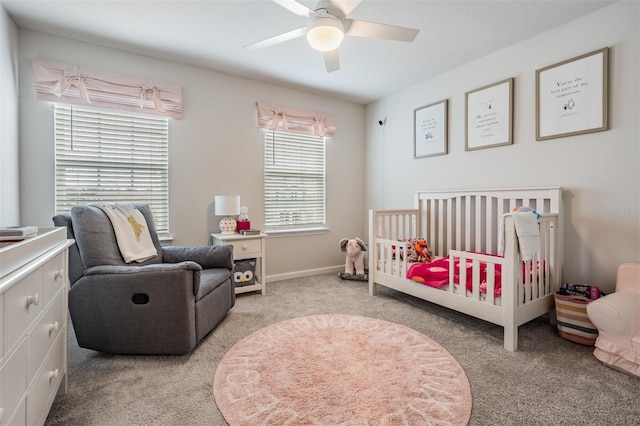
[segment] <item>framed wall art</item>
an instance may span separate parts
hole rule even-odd
[[[448,136],[447,132],[448,126],[448,100],[443,100],[414,110],[414,158],[422,158],[447,154],[448,150]]]
[[[608,130],[608,47],[601,49],[540,69],[536,71],[536,141],[594,132]]]
[[[465,107],[466,115],[465,129],[466,133],[465,150],[467,151],[512,144],[513,140],[513,77],[466,93],[466,103]]]

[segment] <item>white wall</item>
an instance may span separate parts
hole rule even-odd
[[[17,27],[1,5],[0,7],[0,226],[18,225],[20,221],[19,212],[19,180],[18,107],[18,73],[17,66],[18,32]]]
[[[564,188],[564,281],[596,284],[609,291],[613,290],[617,265],[623,262],[640,262],[640,192],[639,35],[640,3],[624,1],[618,3],[560,27],[504,49],[374,103],[366,107],[366,208],[413,208],[413,191],[439,189],[557,186]],[[536,142],[535,137],[535,70],[607,46],[610,50],[610,117],[608,131]],[[465,152],[465,92],[511,77],[515,77],[514,145]],[[449,99],[449,155],[413,160],[413,110],[443,99]],[[379,126],[378,121],[387,117],[386,126]]]
[[[287,272],[310,271],[340,265],[345,261],[337,242],[346,236],[363,234],[365,226],[357,212],[364,211],[363,179],[364,173],[364,106],[299,91],[239,78],[233,76],[28,30],[19,29],[19,38],[21,162],[20,179],[22,223],[50,227],[54,209],[54,150],[53,115],[47,103],[36,100],[32,84],[32,58],[41,57],[126,74],[177,83],[183,87],[184,119],[170,121],[170,229],[176,245],[197,245],[210,243],[210,232],[217,232],[219,219],[213,217],[213,202],[215,194],[240,194],[243,205],[249,206],[252,227],[263,228],[263,134],[257,127],[256,101],[262,100],[278,104],[330,113],[336,117],[337,133],[327,144],[327,219],[330,232],[314,236],[269,238],[267,242],[267,276],[286,277]]]

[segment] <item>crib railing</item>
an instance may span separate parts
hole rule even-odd
[[[494,293],[497,280],[497,271],[501,271],[501,282],[512,287],[508,289],[503,288],[502,293],[513,299],[519,305],[528,303],[554,293],[559,286],[559,260],[558,244],[556,232],[558,228],[558,214],[542,214],[539,219],[540,231],[540,251],[533,254],[532,261],[522,262],[516,249],[514,225],[511,217],[509,227],[505,226],[505,231],[514,235],[506,235],[505,240],[511,238],[510,251],[505,253],[505,257],[452,249],[448,251],[450,266],[449,271],[450,277],[447,291],[477,300],[482,300],[490,304],[496,304]],[[374,225],[370,228],[369,257],[370,288],[373,294],[376,274],[385,274],[392,277],[405,279],[410,264],[407,260],[408,247],[406,239],[419,237],[418,210],[398,210],[394,211],[370,211],[370,224]],[[466,267],[468,261],[471,265],[472,287],[467,293],[467,273],[461,269]],[[459,285],[454,285],[454,263],[459,260]],[[479,278],[481,267],[486,268],[486,279],[482,284]],[[508,261],[512,261],[510,268],[503,267]],[[485,285],[485,291],[481,291],[480,284]]]
[[[495,293],[499,272],[502,268],[505,262],[504,258],[500,257],[477,253],[473,253],[455,250],[451,250],[449,254],[449,291],[455,293],[477,300],[482,300],[492,305],[496,304]],[[467,289],[467,269],[469,262],[471,265],[471,290]],[[458,271],[459,283],[457,287],[454,284],[455,265],[458,261]],[[481,268],[486,268],[486,277],[483,283],[480,278],[481,274]],[[485,292],[481,291],[481,284],[485,284]]]

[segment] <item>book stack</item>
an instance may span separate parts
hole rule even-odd
[[[0,227],[0,237],[9,238],[15,238],[35,236],[38,232],[38,228],[34,226],[10,226],[8,227]]]
[[[242,235],[258,235],[261,233],[260,230],[254,229],[243,229],[245,230],[241,230],[240,233]]]
[[[566,283],[558,292],[562,295],[570,295],[586,297],[586,298],[594,300],[604,295],[604,293],[600,291],[598,287],[589,285],[577,284]]]

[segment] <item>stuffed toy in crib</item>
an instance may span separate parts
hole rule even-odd
[[[431,249],[424,238],[415,238],[407,241],[407,262],[419,262],[424,263],[433,260],[433,253]]]
[[[344,273],[339,274],[339,278],[347,279],[368,280],[365,269],[366,261],[365,251],[367,250],[365,243],[359,238],[347,239],[349,238],[345,238],[340,241],[340,247],[343,252],[346,252],[345,269]]]

